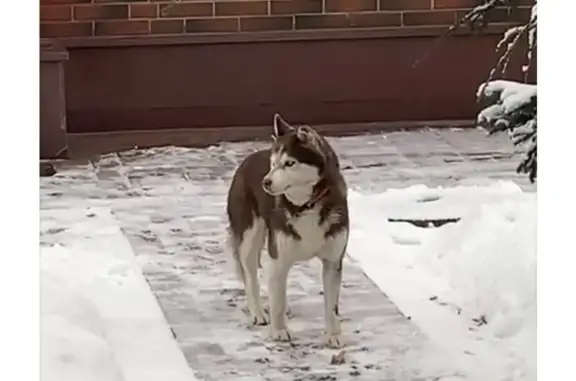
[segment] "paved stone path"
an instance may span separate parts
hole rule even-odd
[[[288,323],[296,338],[293,344],[276,344],[265,340],[266,329],[249,327],[243,310],[244,298],[229,261],[230,255],[225,244],[225,196],[232,172],[241,159],[265,143],[235,143],[202,150],[169,147],[104,155],[86,162],[56,162],[58,175],[41,179],[41,209],[46,210],[57,208],[87,208],[96,205],[110,207],[131,244],[151,288],[158,300],[187,360],[199,379],[208,381],[245,380],[439,380],[452,375],[443,367],[432,372],[423,365],[433,354],[426,338],[363,273],[355,263],[347,259],[344,275],[341,307],[346,344],[345,365],[330,365],[330,359],[337,352],[322,347],[323,313],[319,264],[314,262],[297,265],[290,274],[289,299],[292,315]],[[479,130],[424,130],[417,132],[396,132],[388,134],[331,139],[340,156],[349,186],[375,191],[418,184],[451,186],[461,184],[480,184],[498,179],[512,179],[526,190],[535,191],[535,186],[513,172],[519,160],[506,136],[487,138]]]

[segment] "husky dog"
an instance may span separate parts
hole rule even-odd
[[[286,324],[287,276],[294,262],[319,258],[322,262],[326,330],[328,346],[338,348],[342,346],[338,304],[342,273],[343,258],[347,245],[349,233],[349,223],[347,199],[347,186],[341,173],[338,158],[327,141],[309,126],[292,127],[278,114],[274,114],[272,148],[251,153],[240,165],[235,172],[228,194],[227,209],[233,254],[239,275],[244,283],[248,308],[252,323],[258,325],[270,325],[271,338],[280,341],[291,341],[291,336]],[[266,239],[271,260],[268,289],[269,297],[269,311],[261,304],[258,271],[261,252]]]

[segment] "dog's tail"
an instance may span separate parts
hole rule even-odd
[[[227,229],[228,235],[228,246],[231,248],[233,256],[233,260],[236,274],[239,280],[243,282],[245,277],[243,268],[240,259],[239,246],[240,248],[240,237],[238,237],[233,233],[230,227]]]

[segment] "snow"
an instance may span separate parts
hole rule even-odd
[[[168,381],[195,380],[168,327],[163,314],[140,271],[129,243],[121,232],[115,219],[108,208],[92,207],[42,211],[41,216],[41,294],[42,298],[41,309],[41,373],[44,381],[153,381],[162,380]]]
[[[501,104],[503,113],[510,113],[530,103],[532,97],[537,97],[537,86],[533,84],[528,84],[505,80],[493,80],[484,85],[484,83],[479,86],[477,93],[478,98],[486,97],[489,98],[494,96],[498,97]],[[479,123],[482,120],[480,116],[483,113],[480,113],[478,119]]]
[[[536,107],[537,91],[537,86],[535,85],[503,80],[494,80],[480,86],[477,94],[480,101],[489,104],[477,115],[477,125],[487,129],[492,133],[499,131],[507,131],[514,145],[525,146],[525,154],[517,169],[518,173],[527,173],[531,182],[537,178],[537,111]]]
[[[536,203],[535,193],[511,198],[504,198],[499,202],[478,205],[465,214],[459,224],[446,226],[428,242],[426,259],[431,269],[440,277],[447,280],[453,292],[450,302],[461,308],[462,317],[469,320],[483,316],[489,324],[483,329],[486,336],[494,338],[498,341],[507,342],[506,346],[513,350],[512,355],[515,360],[522,362],[528,374],[535,374],[535,369],[531,367],[535,362],[536,305]]]
[[[302,364],[311,368],[305,379],[325,379],[324,375],[348,375],[348,368],[328,368],[329,353],[314,346],[322,329],[319,263],[295,267],[290,287],[295,315],[289,324],[299,338],[299,347],[284,353],[271,351],[258,330],[245,329],[242,312],[224,303],[220,293],[222,286],[232,295],[237,287],[223,239],[225,231],[225,197],[229,176],[235,165],[254,146],[243,143],[222,145],[208,150],[164,148],[101,157],[94,167],[65,166],[56,176],[44,180],[41,217],[42,341],[42,374],[44,380],[193,381],[192,366],[200,378],[233,379],[230,370],[237,366],[243,367],[241,379],[264,378],[287,380],[305,374],[296,368]],[[373,137],[333,139],[346,165],[355,169],[345,172],[350,185],[351,234],[342,297],[349,356],[360,364],[379,364],[396,379],[527,381],[535,380],[535,194],[525,193],[511,181],[492,182],[491,171],[462,177],[457,188],[432,188],[422,185],[380,192],[386,185],[400,187],[405,177],[380,178],[375,170],[354,168],[355,163],[381,160],[382,146],[367,154],[364,147]],[[407,223],[390,223],[388,219],[435,219],[461,217],[460,222],[426,230]],[[139,267],[145,268],[148,279],[171,319],[181,347],[173,339],[164,317]],[[433,182],[425,176],[442,169],[458,175],[459,171],[442,162],[427,167],[415,181]],[[415,141],[413,131],[402,138],[403,150]],[[366,368],[359,380],[369,379],[379,371]],[[501,163],[466,162],[467,168]],[[481,178],[483,185],[463,186]],[[374,281],[368,281],[350,258]],[[463,146],[474,146],[475,139],[466,140]],[[483,317],[488,324],[476,324]],[[265,357],[271,362],[256,362]],[[164,251],[178,254],[160,255]]]
[[[533,136],[530,140],[527,152],[537,144],[535,132],[537,127],[535,110],[531,110],[532,105],[537,96],[537,85],[527,84],[504,80],[494,80],[480,86],[477,94],[480,99],[489,99],[490,105],[482,110],[477,117],[477,125],[484,127],[488,127],[489,129],[505,127],[515,144],[520,141],[526,136]],[[532,114],[529,119],[520,121],[518,117],[519,111],[524,111]]]
[[[41,373],[44,380],[73,381],[77,380],[94,381],[109,381],[124,380],[114,358],[113,352],[105,337],[102,319],[96,307],[93,302],[74,289],[74,285],[62,277],[57,277],[44,270],[41,274]],[[49,253],[44,252],[42,257],[59,255],[56,249]]]
[[[366,273],[394,303],[424,331],[443,353],[451,357],[461,373],[474,380],[535,380],[536,326],[536,199],[535,193],[523,193],[513,182],[500,182],[487,187],[428,188],[423,185],[376,194],[365,194],[352,190],[350,197],[352,229],[348,251],[351,257],[360,263]],[[424,219],[462,217],[459,222],[432,229],[419,228],[409,223],[390,223],[387,218],[403,218]],[[488,323],[482,325],[482,317]]]
[[[378,208],[383,208],[387,211],[387,215],[399,219],[438,219],[459,217],[470,208],[470,199],[474,199],[478,202],[490,202],[501,199],[502,195],[517,195],[523,192],[515,183],[508,181],[496,181],[482,186],[477,185],[461,186],[453,188],[430,188],[422,184],[400,189],[388,189],[386,192],[374,195],[366,195],[357,190],[351,189],[350,200],[369,199],[372,206]]]
[[[391,300],[429,338],[431,350],[416,361],[421,374],[447,374],[453,380],[535,381],[536,314],[535,193],[525,193],[511,181],[500,181],[484,186],[462,186],[451,188],[430,188],[420,185],[378,193],[363,193],[362,188],[350,189],[351,233],[348,254]],[[103,381],[194,380],[193,374],[167,327],[162,313],[136,263],[134,254],[109,207],[97,206],[81,208],[78,203],[74,208],[62,208],[42,211],[41,282],[42,286],[41,345],[43,379],[49,381]],[[390,223],[387,218],[418,219],[458,218],[460,222],[436,228],[420,228],[408,223]],[[488,323],[479,326],[481,316]]]

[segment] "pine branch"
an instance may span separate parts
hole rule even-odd
[[[499,80],[494,80],[480,86],[477,96],[480,102],[485,103],[485,108],[478,114],[477,123],[480,127],[487,129],[490,135],[506,131],[515,146],[527,147],[522,159],[517,168],[518,173],[528,174],[529,180],[533,183],[537,176],[537,96],[536,85],[530,85],[511,81]]]

